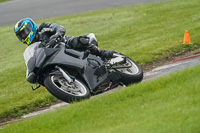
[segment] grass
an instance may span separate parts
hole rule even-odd
[[[0,4],[2,2],[9,1],[11,0],[0,0]]]
[[[74,15],[54,18],[44,20],[36,21],[38,25],[44,22],[54,22],[63,25],[67,30],[66,34],[70,36],[78,36],[92,32],[95,33],[99,43],[99,47],[103,49],[111,49],[123,53],[132,58],[141,65],[143,65],[168,56],[185,50],[194,49],[199,46],[200,38],[199,39],[200,34],[199,11],[199,0],[171,0],[171,1],[156,3],[144,4],[133,6],[109,9],[96,11]],[[26,46],[21,44],[17,39],[13,31],[14,25],[10,25],[8,26],[0,27],[0,33],[1,31],[0,40],[1,44],[0,47],[1,51],[0,56],[0,112],[0,121],[4,121],[11,117],[20,117],[21,115],[33,110],[37,107],[45,106],[51,104],[51,102],[57,100],[43,88],[35,91],[31,91],[30,84],[26,82],[25,75],[25,66],[23,56],[23,52]],[[193,45],[182,45],[183,38],[185,30],[189,30]]]
[[[196,133],[200,132],[199,124],[200,126],[200,96],[199,85],[200,87],[199,76],[200,71],[199,67],[195,67],[180,72],[151,81],[141,83],[130,86],[116,92],[81,102],[73,104],[68,107],[63,108],[20,122],[8,125],[0,129],[1,133],[37,133],[42,133],[46,132],[51,133],[59,133],[63,132],[74,133],[136,133]]]

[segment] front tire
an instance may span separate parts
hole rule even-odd
[[[86,99],[90,97],[90,93],[89,89],[80,81],[81,80],[75,79],[73,83],[69,84],[68,83],[65,78],[61,75],[50,75],[45,78],[44,83],[45,86],[50,93],[59,99],[61,99],[63,101],[70,103],[76,101],[80,101],[84,99]]]

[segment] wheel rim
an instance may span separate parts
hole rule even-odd
[[[123,73],[131,75],[135,75],[135,74],[139,73],[139,69],[137,65],[131,60],[127,58],[126,61],[126,63],[123,63],[122,66],[123,67],[131,66],[127,68],[122,68],[116,69],[119,71]]]
[[[62,91],[64,91],[64,92],[74,96],[82,96],[86,95],[87,91],[86,87],[80,82],[79,81],[75,79],[73,83],[69,84],[65,78],[61,76],[51,76],[51,80],[54,85],[59,89]]]

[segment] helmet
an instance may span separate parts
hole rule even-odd
[[[33,40],[36,34],[37,30],[37,26],[35,22],[30,18],[26,18],[19,20],[16,24],[14,28],[14,31],[19,40],[24,43],[28,45],[31,44],[31,43]]]

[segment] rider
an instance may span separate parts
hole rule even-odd
[[[56,39],[60,38],[64,38],[64,40],[66,48],[81,50],[83,51],[88,50],[93,54],[99,56],[104,59],[107,58],[112,58],[113,54],[113,50],[108,50],[110,51],[104,50],[102,50],[98,48],[98,44],[94,34],[92,33],[85,35],[77,37],[70,37],[65,35],[65,31],[66,31],[64,27],[60,25],[53,23],[42,23],[38,28],[35,22],[30,18],[25,18],[20,20],[15,24],[14,31],[19,40],[29,46],[27,48],[26,50],[30,49],[29,47],[34,44],[40,45],[37,47],[43,47],[48,43],[52,45],[56,43]],[[26,55],[24,55],[26,61]],[[39,42],[41,43],[37,43],[38,42]]]

